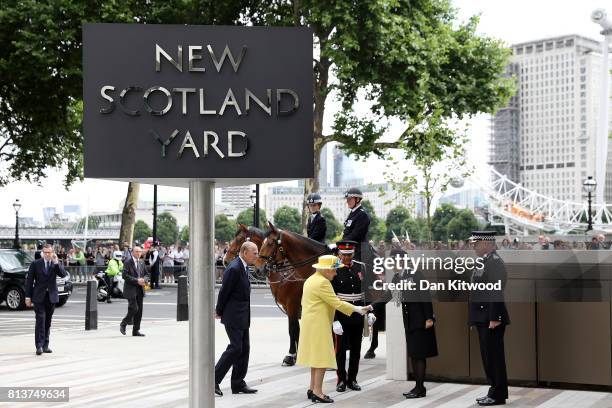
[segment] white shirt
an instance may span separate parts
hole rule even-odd
[[[361,204],[359,204],[356,206],[352,209],[351,208],[351,213],[357,210],[361,207]]]

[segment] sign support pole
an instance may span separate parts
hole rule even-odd
[[[189,408],[207,408],[214,407],[214,375],[215,323],[213,315],[215,294],[214,289],[214,199],[215,183],[208,181],[189,181],[190,268],[189,278]]]

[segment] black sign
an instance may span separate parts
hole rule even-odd
[[[85,176],[93,178],[122,179],[293,179],[313,176],[313,82],[312,31],[304,28],[115,24],[85,24],[83,31],[84,144]]]

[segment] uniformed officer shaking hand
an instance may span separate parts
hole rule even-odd
[[[347,387],[358,392],[361,388],[356,379],[358,372],[364,323],[363,317],[355,312],[350,317],[336,311],[333,326],[337,368],[337,392],[345,392]],[[365,297],[361,285],[363,274],[362,264],[353,260],[356,245],[355,241],[340,241],[335,244],[343,266],[337,269],[337,274],[332,281],[332,286],[338,298],[356,306],[365,306]],[[348,375],[346,369],[346,351],[350,351]],[[376,318],[371,312],[368,316],[368,322],[371,326]]]
[[[490,387],[486,396],[475,399],[480,406],[503,405],[508,397],[508,389],[504,347],[504,335],[506,326],[511,322],[504,302],[503,291],[490,291],[488,292],[474,292],[470,293],[469,312],[469,325],[477,327],[479,339],[481,356],[485,373]],[[502,282],[502,288],[505,287],[507,276],[505,266],[503,261],[496,252],[495,231],[473,231],[470,240],[473,244],[477,256],[484,259],[484,268],[474,269],[471,280],[475,283],[493,283]]]
[[[309,215],[307,225],[307,237],[322,243],[325,243],[325,239],[327,228],[325,219],[321,213],[322,199],[318,193],[310,193],[307,198],[307,203],[309,211]]]

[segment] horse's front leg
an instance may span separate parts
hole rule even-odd
[[[289,351],[288,355],[283,359],[283,366],[293,366],[296,362],[297,350],[299,339],[299,334],[300,330],[299,323],[299,307],[294,303],[296,302],[291,302],[287,308],[288,324],[290,344]]]

